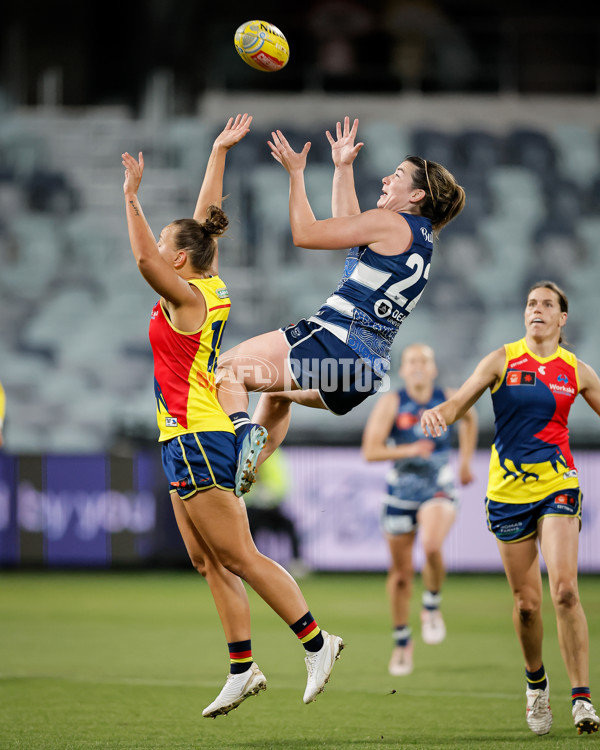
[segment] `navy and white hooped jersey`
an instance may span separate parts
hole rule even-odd
[[[451,495],[454,490],[454,478],[449,464],[452,436],[452,426],[434,441],[434,449],[428,458],[417,456],[397,460],[387,476],[389,495],[408,500],[421,500],[430,499],[437,494]],[[404,388],[399,391],[399,408],[388,440],[396,445],[405,445],[424,439],[420,423],[421,416],[424,411],[438,406],[447,399],[442,388],[435,387],[431,399],[426,403],[420,403],[413,400]]]
[[[389,351],[400,325],[414,308],[420,298],[428,279],[433,247],[431,220],[424,217],[401,213],[409,224],[414,241],[407,251],[393,256],[381,255],[367,246],[352,247],[347,254],[343,276],[337,288],[310,320],[320,324],[345,343],[381,377],[389,370]]]

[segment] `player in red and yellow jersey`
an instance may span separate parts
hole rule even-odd
[[[474,372],[452,398],[423,414],[421,422],[425,435],[438,436],[476,402],[487,388],[491,388],[496,430],[491,455],[486,507],[489,528],[496,537],[505,571],[514,596],[513,620],[525,660],[527,687],[527,723],[536,734],[548,734],[552,723],[547,676],[542,661],[543,626],[541,612],[542,588],[538,545],[546,563],[551,594],[556,614],[560,649],[572,687],[572,714],[579,734],[598,731],[600,720],[591,702],[589,684],[589,642],[586,618],[579,597],[577,583],[578,540],[581,523],[582,496],[568,438],[568,414],[574,400],[579,393],[600,416],[600,379],[594,370],[562,346],[562,330],[567,320],[568,302],[564,293],[554,282],[542,281],[530,288],[525,309],[526,336],[493,352],[480,361]]]
[[[217,238],[227,229],[228,218],[221,208],[226,152],[248,133],[252,119],[247,114],[231,118],[214,143],[193,218],[173,221],[162,230],[157,244],[137,198],[145,163],[140,152],[138,161],[127,153],[121,155],[125,170],[124,193],[131,248],[140,272],[160,297],[151,314],[150,333],[155,365],[155,387],[163,466],[168,480],[176,520],[194,567],[207,579],[227,640],[230,657],[230,673],[221,694],[202,712],[206,718],[228,713],[246,698],[266,688],[266,679],[252,659],[249,605],[243,578],[290,627],[306,649],[308,679],[303,702],[312,702],[323,689],[343,645],[342,639],[320,630],[296,582],[281,566],[258,552],[250,533],[245,505],[235,494],[238,453],[234,426],[218,402],[214,375],[224,329],[231,304],[225,283],[219,278]]]

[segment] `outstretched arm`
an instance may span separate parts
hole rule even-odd
[[[332,217],[348,216],[360,214],[360,208],[356,194],[353,167],[353,162],[364,143],[355,144],[356,135],[359,121],[355,119],[351,129],[349,117],[345,116],[343,126],[341,122],[337,122],[336,129],[336,138],[334,139],[330,132],[325,132],[331,146],[332,158],[335,168],[332,189]]]
[[[447,430],[447,426],[464,417],[481,396],[486,389],[494,386],[501,378],[504,371],[505,357],[505,351],[503,347],[488,355],[480,361],[473,373],[457,391],[448,399],[437,407],[425,411],[421,418],[421,426],[426,437],[437,437]]]
[[[212,147],[193,217],[196,221],[201,222],[205,220],[208,207],[213,204],[221,208],[223,197],[223,181],[226,155],[229,149],[237,143],[249,132],[251,123],[253,118],[246,113],[229,119],[224,129],[216,138]]]
[[[251,123],[253,118],[246,113],[229,119],[224,129],[216,138],[212,147],[193,217],[197,222],[202,222],[206,219],[208,206],[214,205],[221,208],[223,199],[223,182],[226,156],[227,152],[249,132]],[[215,238],[215,251],[211,271],[213,275],[218,275],[218,244]]]
[[[311,144],[307,142],[301,152],[294,152],[280,130],[272,132],[272,141],[268,141],[273,157],[288,171],[290,178],[290,225],[295,246],[313,249],[343,249],[358,245],[368,245],[372,247],[377,243],[394,248],[394,252],[403,251],[413,238],[406,221],[394,212],[386,209],[374,209],[355,215],[339,217],[317,221],[308,200],[304,179],[307,157]]]
[[[195,304],[197,297],[188,283],[175,272],[160,255],[156,241],[142,210],[141,204],[138,198],[138,192],[144,169],[143,153],[139,151],[139,162],[127,152],[122,155],[122,163],[125,168],[124,191],[128,229],[132,252],[142,276],[154,290],[168,301],[178,306],[186,303]]]

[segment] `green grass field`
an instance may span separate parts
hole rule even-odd
[[[418,610],[413,615],[416,669],[410,677],[392,678],[386,673],[391,642],[383,575],[312,576],[301,582],[311,609],[323,627],[343,636],[347,645],[324,694],[308,707],[301,702],[306,677],[302,649],[289,630],[252,592],[253,652],[268,681],[268,691],[248,700],[228,716],[203,720],[201,711],[218,693],[229,669],[226,647],[206,584],[193,570],[167,573],[3,573],[0,578],[0,750],[135,750],[233,749],[240,750],[313,750],[394,748],[459,750],[489,748],[600,748],[600,734],[577,737],[570,715],[570,689],[557,646],[555,622],[547,591],[544,605],[546,632],[545,662],[551,681],[554,726],[550,735],[538,738],[529,731],[524,720],[524,682],[522,661],[510,619],[511,596],[503,576],[451,576],[446,583],[443,604],[449,634],[440,646],[423,646],[418,635]],[[590,627],[592,696],[600,703],[600,584],[595,577],[581,579],[581,592]]]

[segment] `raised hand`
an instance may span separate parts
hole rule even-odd
[[[214,142],[214,146],[225,148],[227,150],[237,143],[249,132],[253,117],[245,113],[243,114],[238,114],[235,118],[231,117],[223,130],[216,138]]]
[[[332,152],[332,159],[335,167],[352,164],[364,143],[360,142],[355,144],[356,135],[359,121],[355,118],[351,129],[349,116],[345,116],[342,128],[342,123],[338,121],[336,127],[336,139],[326,130],[326,136],[331,146]]]
[[[296,170],[303,171],[306,166],[307,156],[311,146],[310,142],[306,142],[301,152],[295,152],[291,147],[281,131],[279,130],[271,132],[272,141],[268,141],[271,153],[275,160],[279,162],[289,173]]]
[[[142,152],[140,151],[138,156],[139,162],[127,152],[122,154],[122,163],[125,168],[125,176],[123,188],[125,194],[137,194],[142,178],[144,167],[144,161]]]

